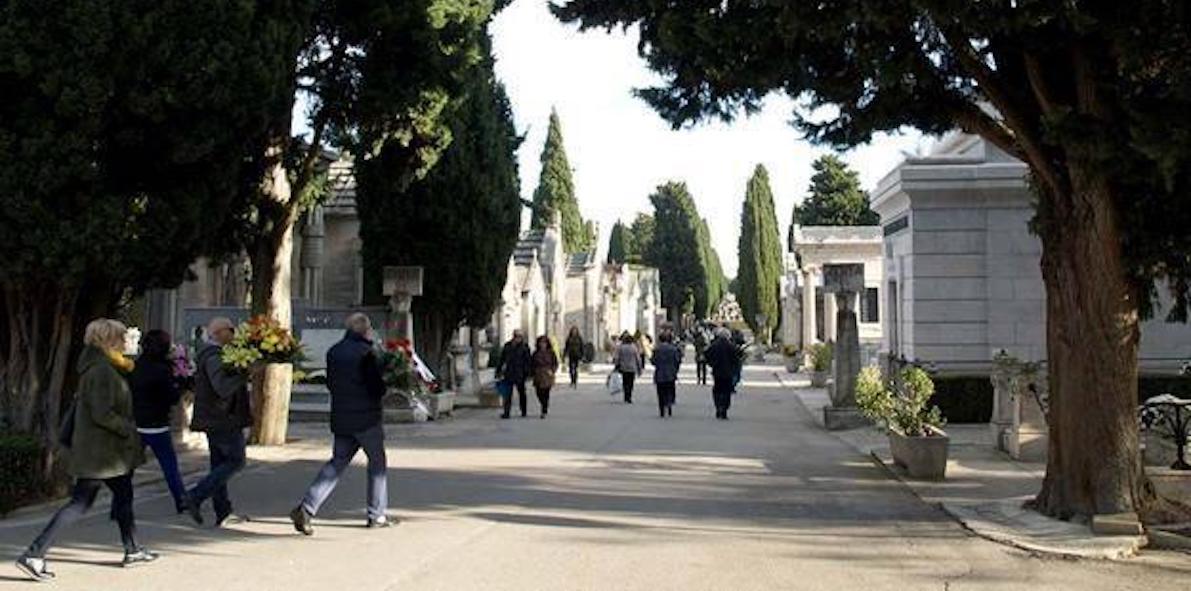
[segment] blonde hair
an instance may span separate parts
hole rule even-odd
[[[85,329],[84,344],[107,350],[123,348],[123,341],[127,328],[123,323],[113,319],[99,318],[89,323]]]

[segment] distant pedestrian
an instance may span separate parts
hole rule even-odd
[[[17,567],[34,580],[43,581],[53,579],[55,574],[47,569],[46,554],[61,530],[75,522],[92,507],[101,487],[106,486],[113,494],[113,515],[118,525],[124,549],[123,566],[130,567],[154,561],[159,556],[136,543],[132,477],[134,469],[144,462],[143,446],[136,430],[132,398],[125,377],[133,368],[133,363],[122,355],[126,327],[118,321],[98,318],[85,328],[84,345],[77,364],[79,379],[72,418],[68,418],[61,438],[71,449],[66,469],[75,479],[69,501],[57,511],[46,526],[16,562]]]
[[[137,431],[143,444],[153,451],[174,501],[177,514],[185,512],[186,491],[180,472],[171,432],[171,411],[181,398],[182,385],[174,375],[173,368],[171,335],[163,330],[156,329],[146,332],[141,343],[141,353],[129,378]]]
[[[626,331],[621,336],[620,343],[614,354],[614,369],[621,374],[625,402],[631,405],[634,384],[637,376],[643,369],[640,350],[634,343],[634,338]]]
[[[252,424],[246,375],[224,365],[221,358],[222,347],[231,341],[235,334],[235,327],[229,318],[217,317],[208,322],[206,342],[196,356],[195,395],[194,415],[191,422],[191,430],[206,433],[210,457],[210,469],[207,475],[189,490],[185,505],[193,520],[201,525],[204,520],[201,509],[203,502],[208,498],[212,499],[217,527],[243,520],[235,514],[228,490],[228,481],[245,467],[246,461],[246,444],[244,429]]]
[[[570,384],[573,389],[577,388],[579,368],[580,364],[584,361],[585,353],[585,343],[577,327],[572,326],[570,330],[564,346],[564,354],[566,358],[568,366],[570,380]]]
[[[512,339],[503,346],[497,369],[497,376],[515,389],[519,397],[519,405],[522,417],[527,416],[527,404],[526,381],[531,375],[532,369],[532,355],[524,337],[524,333],[519,329],[513,332]],[[509,419],[512,403],[512,390],[509,395],[504,397],[502,419]]]
[[[548,336],[542,335],[536,339],[532,362],[533,383],[540,406],[540,418],[545,419],[548,413],[550,401],[550,394],[555,382],[555,375],[559,365],[559,361]]]
[[[367,314],[355,313],[347,318],[344,338],[329,349],[326,356],[327,384],[331,397],[330,429],[333,434],[332,457],[322,468],[307,490],[300,504],[291,511],[290,516],[296,530],[308,536],[313,534],[312,520],[335,489],[341,475],[362,447],[367,459],[367,528],[388,527],[391,523],[387,516],[387,466],[382,401],[386,391],[380,362],[374,347],[371,322]]]
[[[635,335],[635,341],[639,352],[641,369],[644,369],[652,353],[653,345],[653,340],[648,334],[638,331]]]
[[[694,334],[692,339],[696,358],[697,382],[700,385],[707,385],[707,361],[705,355],[711,339],[709,337],[707,328],[699,324],[695,329]]]
[[[716,419],[727,420],[727,412],[731,405],[731,398],[740,372],[741,360],[738,349],[730,340],[731,334],[727,329],[721,328],[716,331],[714,339],[706,351],[706,358],[711,368],[713,380],[713,399],[716,410]]]
[[[673,334],[667,331],[659,335],[659,344],[653,353],[651,361],[655,368],[654,375],[654,380],[657,391],[660,417],[672,416],[672,409],[676,399],[676,384],[683,355],[682,351],[673,342]]]

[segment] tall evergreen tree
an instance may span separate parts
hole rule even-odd
[[[609,247],[607,261],[610,264],[622,264],[629,261],[631,254],[631,242],[630,231],[622,223],[618,221],[614,225],[611,231],[609,242]]]
[[[706,268],[704,298],[696,301],[696,310],[702,310],[701,318],[711,317],[727,292],[727,281],[724,275],[721,260],[717,252],[711,244],[709,227],[705,218],[700,223],[700,230],[698,235],[701,263]]]
[[[801,204],[796,204],[793,213],[793,224],[808,226],[830,226],[875,225],[879,223],[879,216],[870,208],[867,196],[861,188],[857,172],[853,170],[841,159],[832,153],[816,159],[813,165],[814,172],[807,195]]]
[[[44,475],[52,468],[51,441],[73,382],[71,376],[85,323],[97,317],[117,315],[121,303],[149,288],[179,286],[198,255],[217,256],[240,251],[251,197],[257,186],[271,106],[287,92],[285,51],[300,34],[301,12],[281,3],[153,1],[103,2],[64,0],[55,3],[9,2],[0,7],[0,162],[0,398],[0,428],[35,434],[45,443]]]
[[[587,252],[594,247],[593,227],[589,227],[582,218],[575,193],[572,172],[565,151],[560,121],[556,111],[552,110],[550,117],[547,137],[541,156],[542,165],[538,186],[533,197],[533,210],[531,228],[544,228],[556,213],[560,215],[564,247],[567,253]]]
[[[739,269],[737,278],[739,289],[736,295],[746,322],[768,343],[768,332],[778,320],[780,305],[780,281],[782,261],[782,249],[768,173],[764,166],[758,165],[747,186],[741,220],[741,233],[738,246]],[[757,322],[759,313],[766,318],[764,326]]]
[[[699,318],[707,318],[718,294],[716,267],[720,264],[711,247],[705,222],[699,217],[697,209],[685,183],[672,181],[660,186],[650,198],[655,210],[655,232],[651,250],[651,263],[659,268],[662,305],[674,320],[680,312],[692,312]]]
[[[515,130],[510,104],[502,85],[495,78],[492,55],[460,76],[467,80],[464,96],[453,105],[446,120],[453,139],[427,177],[407,185],[402,178],[401,146],[389,146],[377,157],[357,163],[358,197],[366,275],[374,280],[370,290],[377,293],[383,265],[415,265],[424,267],[424,294],[414,302],[415,329],[423,356],[442,367],[446,362],[449,340],[458,326],[482,327],[488,324],[499,300],[507,272],[507,263],[517,240],[521,208],[516,152],[521,140]],[[490,42],[484,40],[484,51],[488,55]]]
[[[655,224],[653,216],[645,213],[639,213],[634,220],[629,228],[628,235],[629,239],[628,262],[635,264],[639,264],[655,266],[652,262],[652,251],[655,231]]]
[[[936,134],[960,127],[1029,165],[1037,212],[1033,225],[1042,242],[1041,270],[1046,288],[1047,358],[1050,391],[1048,472],[1035,504],[1046,514],[1067,517],[1136,511],[1156,516],[1171,506],[1157,498],[1140,463],[1137,411],[1139,320],[1156,312],[1158,286],[1170,291],[1169,320],[1186,321],[1191,301],[1191,206],[1191,117],[1191,13],[1184,2],[929,2],[902,0],[879,2],[674,2],[670,0],[571,0],[554,8],[557,15],[586,29],[633,26],[642,33],[638,51],[665,82],[639,93],[675,127],[706,117],[729,118],[759,108],[761,99],[775,91],[803,98],[815,108],[794,113],[795,124],[813,140],[841,147],[863,144],[876,133],[910,126]]]

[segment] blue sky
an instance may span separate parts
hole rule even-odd
[[[650,212],[648,196],[657,185],[672,179],[686,181],[701,212],[708,219],[714,244],[730,277],[735,273],[740,210],[747,181],[758,162],[769,168],[783,240],[795,202],[805,194],[814,158],[830,150],[809,145],[788,123],[794,102],[783,96],[771,96],[760,114],[728,124],[713,122],[675,132],[643,102],[631,95],[632,88],[652,85],[657,79],[637,56],[635,32],[606,34],[602,31],[582,33],[555,20],[548,12],[546,0],[517,0],[496,17],[492,27],[498,74],[509,92],[518,130],[527,135],[519,155],[523,196],[532,196],[540,170],[539,158],[552,106],[559,110],[566,149],[574,174],[577,195],[583,215],[600,223],[602,247],[615,220],[631,220],[638,211]],[[929,140],[914,132],[880,139],[842,155],[859,173],[867,190],[904,158],[904,152],[914,153]]]

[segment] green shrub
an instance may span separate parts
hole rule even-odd
[[[856,393],[857,405],[862,414],[879,425],[909,436],[929,436],[933,429],[940,429],[945,422],[938,406],[927,406],[934,394],[934,385],[929,375],[922,369],[915,367],[907,367],[901,370],[897,380],[884,380],[876,367],[871,366],[862,369],[858,377]]]
[[[994,394],[992,383],[988,377],[980,376],[947,376],[949,377],[934,377],[935,391],[933,402],[937,404],[948,423],[986,423],[991,420]]]
[[[831,370],[833,355],[833,345],[830,343],[814,343],[807,349],[811,357],[812,369],[817,372],[823,372]]]
[[[14,509],[42,498],[47,494],[47,484],[42,480],[41,462],[43,447],[39,440],[32,436],[18,433],[0,432],[0,515],[6,514]]]

